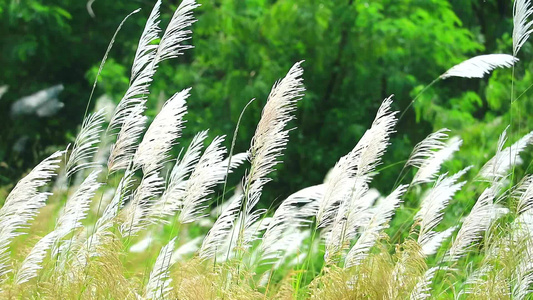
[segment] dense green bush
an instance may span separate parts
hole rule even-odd
[[[252,98],[257,98],[243,118],[236,149],[245,150],[271,84],[294,61],[305,59],[307,101],[302,103],[293,126],[299,129],[287,151],[288,160],[274,176],[273,188],[276,195],[287,195],[296,189],[321,182],[322,176],[342,154],[347,152],[372,121],[370,111],[377,109],[380,99],[395,93],[397,109],[403,110],[420,89],[452,65],[476,54],[506,52],[510,49],[511,1],[421,1],[381,1],[205,1],[198,10],[192,43],[197,47],[176,61],[162,64],[156,76],[149,103],[148,115],[153,117],[170,90],[193,86],[187,119],[190,132],[185,134],[185,140],[190,140],[194,132],[210,127],[215,135],[231,132],[244,105]],[[127,85],[136,39],[152,3],[94,1],[91,6],[95,16],[91,17],[84,1],[3,1],[0,21],[1,63],[0,85],[9,85],[9,90],[1,100],[2,125],[0,153],[2,184],[8,185],[52,151],[55,146],[71,142],[81,119],[98,66],[113,32],[123,16],[139,6],[144,10],[128,20],[118,35],[96,92],[96,98],[105,93],[117,103]],[[392,148],[385,158],[387,166],[403,160],[417,141],[435,129],[448,126],[456,135],[467,126],[481,128],[498,116],[508,112],[509,70],[503,70],[489,80],[451,80],[433,85],[399,123]],[[60,113],[48,118],[13,118],[8,115],[10,105],[18,98],[60,83],[66,87],[59,97],[65,104]],[[517,68],[516,94],[521,94],[528,86],[530,45],[525,45],[520,57],[526,58]],[[376,187],[383,191],[398,169],[393,169],[377,178]],[[168,1],[162,5],[162,16],[168,18],[178,3]],[[492,135],[478,137],[485,144],[494,140],[508,122],[503,122]],[[14,151],[12,147],[21,136],[28,136],[23,152]],[[296,177],[290,174],[304,170],[308,176]],[[463,150],[470,157],[469,144],[467,139]]]

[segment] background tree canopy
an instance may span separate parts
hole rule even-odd
[[[148,115],[153,117],[165,100],[175,92],[187,87],[193,87],[188,103],[187,125],[181,144],[185,146],[196,132],[210,128],[210,136],[232,133],[242,110],[249,99],[256,98],[244,115],[237,139],[236,152],[247,149],[262,108],[273,83],[285,74],[294,62],[304,60],[306,95],[299,107],[284,162],[275,174],[265,199],[280,198],[303,187],[319,183],[338,158],[350,150],[369,126],[379,105],[384,98],[394,93],[396,109],[403,111],[422,88],[453,65],[469,57],[481,54],[511,52],[512,1],[508,0],[354,0],[330,1],[308,0],[233,0],[219,1],[205,0],[195,14],[199,20],[193,27],[193,49],[178,59],[161,64],[151,89]],[[94,99],[107,95],[117,104],[126,89],[136,45],[154,1],[132,1],[16,0],[0,0],[0,85],[10,87],[0,100],[0,186],[11,186],[26,171],[59,146],[72,141],[83,118],[93,81],[106,48],[117,26],[128,13],[139,7],[143,10],[129,19],[120,32],[99,80]],[[515,70],[514,91],[519,98],[510,108],[511,69],[498,70],[484,80],[451,79],[437,83],[421,95],[401,120],[383,164],[395,167],[383,171],[374,183],[378,189],[395,179],[401,165],[417,142],[436,129],[447,127],[465,140],[462,150],[448,168],[456,170],[471,163],[478,167],[495,152],[497,137],[513,117],[512,141],[531,128],[527,112],[531,111],[531,101],[527,101],[531,79],[531,45],[526,43],[519,56],[522,61]],[[53,116],[19,115],[11,113],[12,105],[17,99],[61,83],[65,89],[57,96],[64,106]],[[179,1],[167,0],[162,5],[163,20],[169,20]]]

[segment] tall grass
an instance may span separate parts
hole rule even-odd
[[[73,146],[53,154],[37,166],[12,189],[0,211],[0,297],[8,299],[288,299],[425,299],[429,298],[522,299],[530,297],[533,279],[533,174],[514,181],[514,166],[521,162],[520,155],[533,141],[533,132],[527,134],[508,147],[506,130],[494,144],[495,155],[482,166],[468,166],[453,175],[443,170],[442,164],[460,150],[462,139],[450,136],[447,129],[438,130],[416,145],[387,195],[381,195],[371,187],[398,120],[392,95],[383,101],[372,124],[351,151],[339,159],[321,184],[305,188],[287,197],[275,211],[256,208],[289,141],[289,122],[293,119],[298,101],[305,101],[302,62],[297,62],[272,88],[248,150],[234,155],[223,146],[225,136],[218,136],[203,150],[208,131],[199,132],[178,158],[171,157],[172,149],[177,148],[183,131],[190,89],[184,89],[171,97],[150,124],[144,114],[152,80],[159,63],[178,56],[193,46],[183,43],[190,38],[196,4],[193,0],[183,0],[164,32],[159,27],[159,8],[162,2],[157,1],[142,34],[132,67],[130,85],[107,124],[103,110],[86,117]],[[513,55],[491,54],[474,57],[451,68],[432,83],[451,77],[482,77],[497,68],[514,66],[519,60],[514,57],[529,35],[530,1],[515,1],[515,11],[519,11]],[[478,192],[469,210],[451,226],[443,221],[457,193],[466,188]],[[389,237],[391,220],[407,198],[418,203],[411,219],[405,219],[393,237]],[[246,166],[241,185],[227,191],[233,195],[214,196],[215,187],[220,186],[241,165]]]

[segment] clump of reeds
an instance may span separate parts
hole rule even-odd
[[[447,229],[442,223],[447,209],[467,182],[463,180],[472,169],[470,165],[453,175],[440,170],[444,161],[451,159],[462,143],[459,137],[449,138],[447,129],[438,130],[417,144],[398,176],[390,194],[382,196],[371,186],[398,120],[392,96],[383,101],[371,126],[351,150],[334,165],[323,183],[297,191],[285,199],[273,213],[256,207],[289,140],[289,124],[304,93],[302,62],[298,62],[274,85],[263,110],[249,149],[234,155],[223,146],[224,136],[215,137],[204,150],[208,130],[199,132],[178,158],[171,158],[171,151],[179,143],[187,111],[188,88],[174,94],[148,126],[145,111],[152,79],[160,63],[180,55],[192,47],[184,42],[191,38],[195,0],[183,0],[164,32],[159,27],[159,0],[155,5],[140,39],[133,63],[130,85],[107,124],[102,110],[87,116],[73,145],[46,158],[15,186],[0,209],[0,294],[1,298],[86,299],[294,299],[420,299],[435,298],[524,299],[530,294],[533,280],[533,175],[527,175],[512,187],[510,175],[522,152],[533,142],[533,131],[506,148],[507,134],[505,130],[494,148],[496,153],[480,170],[469,186],[477,185],[483,189],[463,218]],[[452,67],[436,80],[452,77],[482,77],[495,68],[513,66],[517,61],[516,55],[529,36],[532,24],[526,21],[533,11],[529,0],[516,0],[513,55],[493,54],[478,56]],[[389,224],[406,197],[417,200],[418,207],[396,238],[388,237]],[[230,173],[243,163],[246,167],[241,186],[235,188],[231,197],[220,195],[217,208],[211,209],[215,186],[223,184]],[[57,173],[65,186],[46,192]],[[31,226],[36,215],[40,224],[47,224],[38,230]],[[108,153],[106,163],[94,157],[98,153]],[[417,172],[409,180],[411,168]],[[75,176],[84,179],[76,184]],[[29,231],[30,238],[21,237]]]

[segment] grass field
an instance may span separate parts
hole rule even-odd
[[[188,146],[179,142],[186,127],[185,118],[190,89],[180,90],[167,100],[158,115],[149,123],[145,113],[150,84],[160,62],[179,56],[188,49],[196,4],[193,0],[183,0],[164,31],[159,28],[159,0],[155,5],[140,39],[132,68],[129,88],[110,117],[102,110],[87,114],[74,143],[51,155],[20,180],[7,196],[0,211],[0,297],[7,299],[411,299],[443,298],[472,299],[529,299],[533,280],[533,175],[528,173],[530,162],[521,158],[533,141],[533,132],[520,136],[513,135],[513,122],[493,143],[484,164],[464,165],[457,173],[448,172],[444,164],[454,159],[462,144],[462,139],[443,127],[417,144],[385,195],[372,188],[372,178],[388,167],[381,162],[397,123],[407,108],[396,112],[393,95],[384,99],[370,127],[349,153],[339,159],[320,184],[296,191],[275,208],[263,209],[259,204],[272,202],[261,197],[283,156],[292,131],[291,124],[300,101],[305,101],[302,62],[295,63],[272,88],[248,149],[243,152],[223,146],[238,136],[239,123],[228,136],[210,136],[208,130],[199,132]],[[514,68],[518,51],[527,40],[532,26],[527,20],[533,10],[529,0],[515,1],[513,43],[513,54],[492,54],[477,56],[452,67],[429,85],[452,77],[481,78],[497,68]],[[455,197],[470,197],[470,210],[454,211]],[[237,186],[228,185],[228,176],[242,178]],[[180,149],[180,156],[171,157],[172,149]]]

